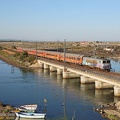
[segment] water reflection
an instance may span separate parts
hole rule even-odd
[[[112,70],[116,72],[120,72],[120,61],[118,60],[111,60],[111,62]]]
[[[99,104],[108,103],[114,101],[118,101],[119,99],[115,97],[114,98],[113,91],[111,90],[95,90],[95,84],[82,84],[80,83],[80,79],[64,79],[63,80],[62,75],[57,75],[56,72],[48,72],[50,71],[46,69],[42,69],[28,70],[24,69],[14,68],[14,73],[11,73],[11,67],[12,66],[8,67],[10,65],[5,64],[5,66],[2,64],[4,68],[4,73],[1,69],[0,74],[1,79],[0,84],[0,90],[1,100],[5,102],[15,106],[19,106],[25,104],[29,104],[34,103],[38,104],[38,107],[42,110],[44,109],[44,105],[43,101],[45,97],[48,100],[46,108],[47,110],[47,120],[63,120],[68,119],[66,120],[71,120],[75,110],[75,116],[77,120],[103,120],[103,118],[97,113],[95,113],[91,110],[93,110],[93,106],[98,106]]]
[[[57,84],[59,87],[62,86],[62,89],[65,91],[69,92],[75,96],[86,100],[87,99],[91,101],[92,102],[96,103],[96,101],[100,103],[100,104],[103,103],[110,101],[110,102],[113,101],[114,103],[114,97],[113,97],[114,95],[113,90],[107,89],[109,90],[95,90],[95,84],[91,83],[93,84],[81,84],[79,81],[81,80],[77,79],[62,79],[62,75],[56,75],[56,72],[49,72],[49,70],[45,70],[47,69],[41,71],[40,69],[38,73],[40,74],[40,72],[42,72],[41,76],[42,74],[46,77],[50,77],[52,79],[50,79],[53,85],[54,83],[55,87]],[[111,97],[106,97],[106,96],[110,96]]]

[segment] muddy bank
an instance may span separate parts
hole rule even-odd
[[[100,107],[94,108],[92,109],[96,112],[99,112],[103,118],[106,118],[108,120],[120,120],[120,101],[116,103],[112,103],[101,105]]]

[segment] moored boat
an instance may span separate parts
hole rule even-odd
[[[17,108],[18,110],[27,112],[28,111],[35,112],[35,111],[37,108],[37,104],[33,104],[29,105],[23,105]]]
[[[16,116],[22,118],[45,118],[46,117],[46,113],[33,113],[19,112],[15,112]]]
[[[27,118],[24,118],[16,117],[15,120],[46,120],[46,118],[37,118],[33,119],[35,118],[29,118],[31,119]]]

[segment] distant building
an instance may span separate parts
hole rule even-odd
[[[112,52],[115,50],[111,48],[105,48],[102,50],[104,50]]]
[[[85,41],[84,41],[79,43],[81,44],[79,45],[86,45],[84,46],[89,45],[89,42]]]

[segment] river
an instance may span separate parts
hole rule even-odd
[[[113,71],[119,72],[120,74],[120,61],[118,60],[111,60],[111,64]]]
[[[93,111],[93,107],[99,106],[99,105],[107,103],[114,102],[119,100],[119,98],[114,97],[113,92],[113,90],[95,90],[94,85],[95,84],[80,84],[79,79],[62,79],[62,75],[56,75],[56,73],[54,72],[49,72],[48,70],[40,69],[33,70],[21,69],[8,64],[2,61],[0,61],[0,101],[1,101],[6,104],[10,104],[16,107],[17,107],[24,104],[38,104],[38,110],[40,111],[44,111],[45,109],[44,99],[48,100],[47,101],[46,106],[47,120],[72,120],[72,116],[75,115],[75,120],[106,120],[98,113]]]

